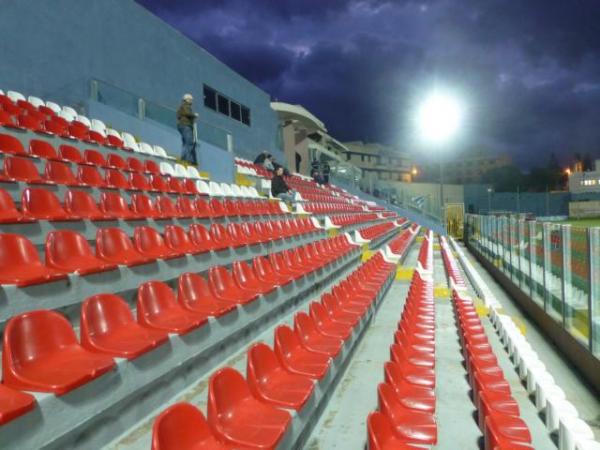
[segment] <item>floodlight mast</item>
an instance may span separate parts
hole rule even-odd
[[[458,132],[462,123],[463,111],[461,104],[454,96],[436,89],[426,97],[417,112],[417,125],[419,134],[422,140],[433,147],[436,147],[436,150],[439,154],[443,145],[447,145]],[[443,165],[441,155],[439,155],[440,171],[440,206],[442,218],[444,220],[444,176]]]

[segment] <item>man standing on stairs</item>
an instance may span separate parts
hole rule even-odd
[[[193,128],[198,115],[192,109],[193,98],[191,94],[188,93],[183,96],[182,101],[177,111],[177,128],[181,135],[182,139],[182,154],[181,159],[194,166],[197,166],[196,149],[196,145]]]

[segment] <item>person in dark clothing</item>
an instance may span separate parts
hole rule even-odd
[[[182,154],[181,159],[193,165],[197,165],[196,150],[196,143],[194,140],[193,126],[199,114],[193,112],[192,108],[193,98],[191,94],[185,94],[177,111],[177,128],[181,135],[182,139]]]
[[[311,175],[312,175],[313,180],[318,184],[321,185],[323,184],[323,178],[318,170],[313,170]]]
[[[271,192],[272,196],[288,202],[293,202],[295,192],[288,186],[283,178],[283,167],[280,166],[276,169],[275,174],[271,180]]]
[[[277,171],[278,168],[282,168],[283,170],[283,175],[286,176],[290,176],[290,174],[289,170],[280,164],[275,161],[273,158],[272,161],[271,161],[274,168],[274,171]]]
[[[329,177],[331,169],[330,168],[329,164],[326,162],[325,162],[322,169],[322,177],[323,183],[321,184],[328,184],[329,182]]]
[[[301,167],[302,158],[300,154],[296,152],[295,155],[295,170],[298,174],[300,171],[300,165]]]
[[[263,151],[255,158],[254,163],[255,164],[262,165],[267,157],[271,156],[270,155],[268,152],[264,151]]]

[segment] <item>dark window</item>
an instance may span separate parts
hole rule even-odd
[[[242,106],[241,108],[241,112],[242,122],[247,125],[249,126],[251,125],[250,110],[249,108]]]
[[[204,88],[204,105],[208,108],[216,111],[217,109],[217,95],[216,91],[209,87],[205,85]]]
[[[361,155],[361,162],[364,162],[365,160],[365,155]]]
[[[346,153],[346,159],[347,161],[351,160],[351,155],[352,157],[351,153]]]
[[[223,114],[229,116],[230,113],[229,108],[230,104],[229,99],[219,94],[218,97],[218,111]]]
[[[231,108],[231,117],[236,120],[241,121],[241,108],[239,104],[232,101],[230,104]]]

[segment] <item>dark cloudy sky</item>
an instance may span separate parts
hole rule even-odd
[[[324,121],[332,135],[342,140],[365,140],[396,144],[407,150],[415,148],[410,118],[419,97],[435,84],[449,87],[468,104],[468,121],[458,147],[482,147],[494,152],[509,152],[521,166],[530,166],[545,161],[552,150],[565,162],[573,152],[591,152],[600,158],[600,0],[197,0],[139,0],[137,1],[279,100],[303,105]]]

